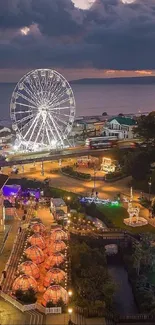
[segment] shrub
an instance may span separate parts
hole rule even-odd
[[[86,173],[79,172],[75,170],[70,166],[67,166],[62,168],[62,172],[63,172],[68,175],[81,179],[91,180],[89,179],[91,179],[91,175]]]
[[[27,304],[31,304],[35,303],[37,299],[36,298],[35,293],[33,289],[30,289],[24,292],[21,290],[17,290],[15,294],[16,298],[23,303]]]
[[[118,171],[109,173],[105,176],[105,180],[111,180],[124,177],[127,176],[123,173],[121,172],[123,171]]]
[[[46,307],[49,308],[53,308],[57,306],[51,301],[49,301],[48,303],[47,301]]]

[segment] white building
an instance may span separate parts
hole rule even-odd
[[[134,138],[133,129],[136,125],[136,121],[130,117],[118,116],[110,119],[106,122],[103,128],[102,135],[107,136],[117,136],[119,140],[120,139],[130,139]]]
[[[64,203],[63,199],[59,198],[52,198],[51,201],[51,212],[57,212],[59,210],[63,210],[65,214],[66,212],[67,214],[67,206],[65,202]]]

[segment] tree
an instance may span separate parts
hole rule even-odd
[[[107,112],[103,112],[102,115],[103,116],[107,116],[108,115]]]
[[[137,136],[144,139],[147,143],[151,142],[151,143],[155,144],[155,112],[151,112],[150,114],[146,116],[142,115],[138,120],[137,123],[138,121],[137,127],[133,130],[136,136]]]
[[[135,156],[135,157],[132,162],[131,170],[131,174],[134,179],[139,181],[140,180],[144,180],[146,177],[147,173],[148,173],[150,168],[150,164],[149,157],[147,153],[142,152]]]
[[[134,161],[136,156],[134,152],[128,152],[123,156],[122,161],[123,168],[122,169],[125,174],[130,175],[131,175],[132,167]]]
[[[133,255],[134,261],[134,266],[136,270],[138,277],[140,273],[142,259],[143,255],[143,252],[141,243],[136,243],[135,246],[134,257]]]

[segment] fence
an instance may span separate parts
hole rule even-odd
[[[19,233],[18,233],[15,238],[12,249],[11,253],[5,267],[4,271],[7,271],[8,267],[9,267],[10,261],[15,249],[15,245],[17,241]],[[3,272],[0,280],[0,285],[1,287],[4,279],[4,274]]]
[[[21,312],[25,312],[30,310],[34,310],[36,309],[42,313],[46,314],[44,315],[51,314],[61,314],[62,312],[62,308],[60,307],[56,307],[46,308],[43,306],[37,303],[32,304],[28,305],[23,305],[19,302],[13,297],[10,296],[6,294],[1,291],[0,294],[1,297],[6,301],[10,303],[15,307],[21,311]]]
[[[55,307],[47,308],[37,303],[36,304],[36,309],[42,313],[46,314],[44,315],[51,314],[61,314],[62,312],[62,308],[60,307]]]
[[[4,249],[5,244],[8,237],[9,233],[11,230],[12,226],[8,226],[8,227],[7,231],[6,231],[2,242],[0,248],[0,255],[1,255]]]

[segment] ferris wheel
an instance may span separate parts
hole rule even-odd
[[[67,139],[72,128],[75,116],[75,101],[73,92],[67,80],[59,73],[50,69],[39,69],[30,72],[21,78],[14,90],[12,95],[10,107],[10,114],[12,122],[12,126],[17,135],[17,139],[18,145],[28,150],[34,151],[40,149],[64,147],[64,143]]]

